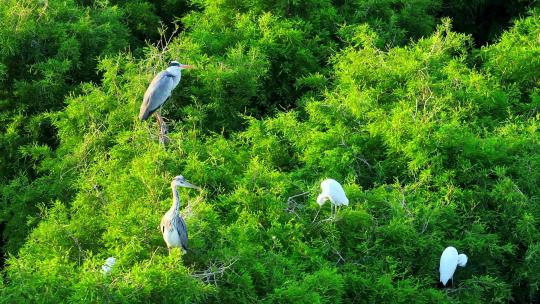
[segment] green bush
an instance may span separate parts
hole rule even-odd
[[[31,171],[5,175],[8,181],[2,187],[4,235],[9,235],[0,302],[87,303],[291,303],[425,303],[528,302],[538,294],[539,231],[539,124],[535,50],[540,23],[537,11],[519,20],[495,44],[476,49],[470,36],[452,30],[450,19],[436,20],[440,1],[346,3],[325,1],[246,1],[193,1],[192,10],[181,18],[183,29],[164,49],[152,45],[131,53],[119,51],[119,45],[93,55],[98,74],[78,74],[79,67],[49,54],[27,66],[39,65],[68,80],[53,100],[54,106],[10,116],[16,107],[2,113],[7,121],[2,144],[11,157],[24,159]],[[154,21],[162,7],[152,1],[153,11],[143,15],[138,6],[150,7],[150,2],[118,2],[119,9],[105,2],[57,5],[58,13],[67,10],[87,21],[92,16],[110,17],[103,30],[81,39],[98,46],[119,34],[125,43],[134,38],[134,28],[151,38]],[[169,145],[159,145],[154,121],[140,122],[136,117],[143,93],[152,76],[174,58],[193,65],[162,110],[170,125]],[[180,173],[203,190],[180,189],[181,209],[190,235],[190,250],[184,254],[174,248],[169,255],[158,228],[160,218],[171,206],[170,180]],[[44,85],[40,74],[14,82],[13,58],[1,57],[0,81],[14,85],[2,87],[2,99],[12,106],[35,85]],[[470,257],[467,266],[456,271],[452,288],[437,289],[439,257],[446,246],[453,246]],[[330,177],[342,182],[351,204],[339,210],[336,220],[328,220],[331,206],[315,204],[321,181]],[[26,122],[35,129],[46,120],[54,134],[55,145],[30,139],[17,133]],[[23,3],[6,2],[3,12],[25,12]],[[109,255],[118,260],[107,276],[100,268]],[[74,48],[78,36],[65,40],[62,35],[50,39]],[[42,31],[70,29],[58,19]],[[130,10],[149,19],[126,21],[124,14]],[[23,43],[24,35],[11,35],[0,31],[0,37]],[[40,27],[28,20],[28,36]],[[175,8],[184,7],[184,2],[170,1]]]

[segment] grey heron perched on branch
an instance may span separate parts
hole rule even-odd
[[[167,127],[159,112],[157,112],[171,95],[174,88],[179,84],[181,77],[181,70],[186,69],[193,68],[189,65],[181,64],[177,61],[171,61],[167,69],[158,73],[151,82],[144,95],[142,104],[140,109],[139,118],[142,121],[146,120],[149,116],[155,112],[157,120],[160,126],[160,141],[164,141],[164,137],[167,132]]]
[[[333,179],[327,179],[321,182],[321,186],[322,192],[317,198],[317,202],[321,208],[323,204],[328,200],[331,202],[332,218],[336,218],[335,217],[337,211],[337,208],[344,205],[347,206],[349,205],[349,201],[347,197],[343,188],[340,183]],[[318,214],[318,211],[317,213],[316,218]]]
[[[177,187],[200,189],[200,187],[194,185],[185,180],[183,176],[179,175],[172,180],[171,184],[173,195],[173,202],[171,207],[161,219],[160,228],[161,232],[169,250],[170,253],[170,247],[180,247],[184,253],[188,250],[188,234],[185,222],[179,213],[180,201]]]
[[[450,246],[445,249],[442,254],[440,260],[440,266],[439,270],[440,274],[440,282],[445,286],[450,279],[452,279],[457,266],[463,267],[467,264],[468,258],[465,254],[459,254],[455,247]]]

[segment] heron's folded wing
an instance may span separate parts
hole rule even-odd
[[[453,248],[446,248],[441,256],[439,269],[440,275],[440,280],[445,286],[452,277],[457,267],[458,256],[457,251]]]
[[[183,219],[179,216],[177,216],[173,221],[173,225],[174,229],[178,232],[180,239],[182,247],[186,250],[188,249],[188,234],[186,225]]]
[[[162,71],[156,75],[150,84],[145,93],[142,104],[140,110],[139,118],[142,120],[146,119],[164,103],[171,94],[173,87],[173,75],[166,71]]]

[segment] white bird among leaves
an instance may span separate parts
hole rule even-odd
[[[116,261],[117,260],[113,257],[109,257],[104,264],[103,266],[102,264],[102,273],[107,274],[111,271],[113,266],[115,265]]]
[[[347,197],[343,188],[340,183],[333,179],[327,179],[321,182],[321,186],[322,192],[317,198],[317,202],[321,207],[328,199],[331,203],[332,217],[335,217],[338,207],[343,206],[349,206],[349,201]]]
[[[455,247],[450,246],[445,249],[442,254],[440,260],[440,266],[439,270],[440,274],[440,281],[445,287],[449,280],[453,278],[457,266],[464,267],[468,261],[468,257],[464,254],[459,254]]]

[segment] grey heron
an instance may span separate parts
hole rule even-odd
[[[157,120],[160,126],[160,141],[167,132],[167,129],[162,117],[161,117],[160,113],[156,112],[162,106],[171,95],[174,88],[179,84],[181,77],[181,70],[186,69],[193,68],[189,65],[181,64],[177,61],[171,61],[167,69],[158,73],[153,79],[145,92],[141,106],[139,115],[139,119],[142,121],[146,120],[149,116],[155,112]]]
[[[337,209],[337,207],[345,205],[345,206],[349,206],[349,201],[345,193],[343,188],[340,183],[333,179],[327,179],[321,182],[321,187],[322,191],[317,198],[317,202],[321,208],[328,199],[331,203],[332,217],[335,217]]]
[[[439,269],[440,275],[440,281],[445,287],[447,283],[452,278],[457,267],[457,266],[464,267],[468,260],[467,256],[464,254],[459,254],[455,247],[450,246],[445,249],[442,254],[440,260],[440,265]]]
[[[177,187],[200,189],[200,187],[194,185],[185,180],[183,176],[179,175],[174,178],[171,183],[171,186],[173,194],[173,202],[171,207],[161,219],[160,228],[161,232],[169,250],[173,247],[180,247],[184,253],[188,250],[188,234],[185,222],[179,213],[180,201]]]

